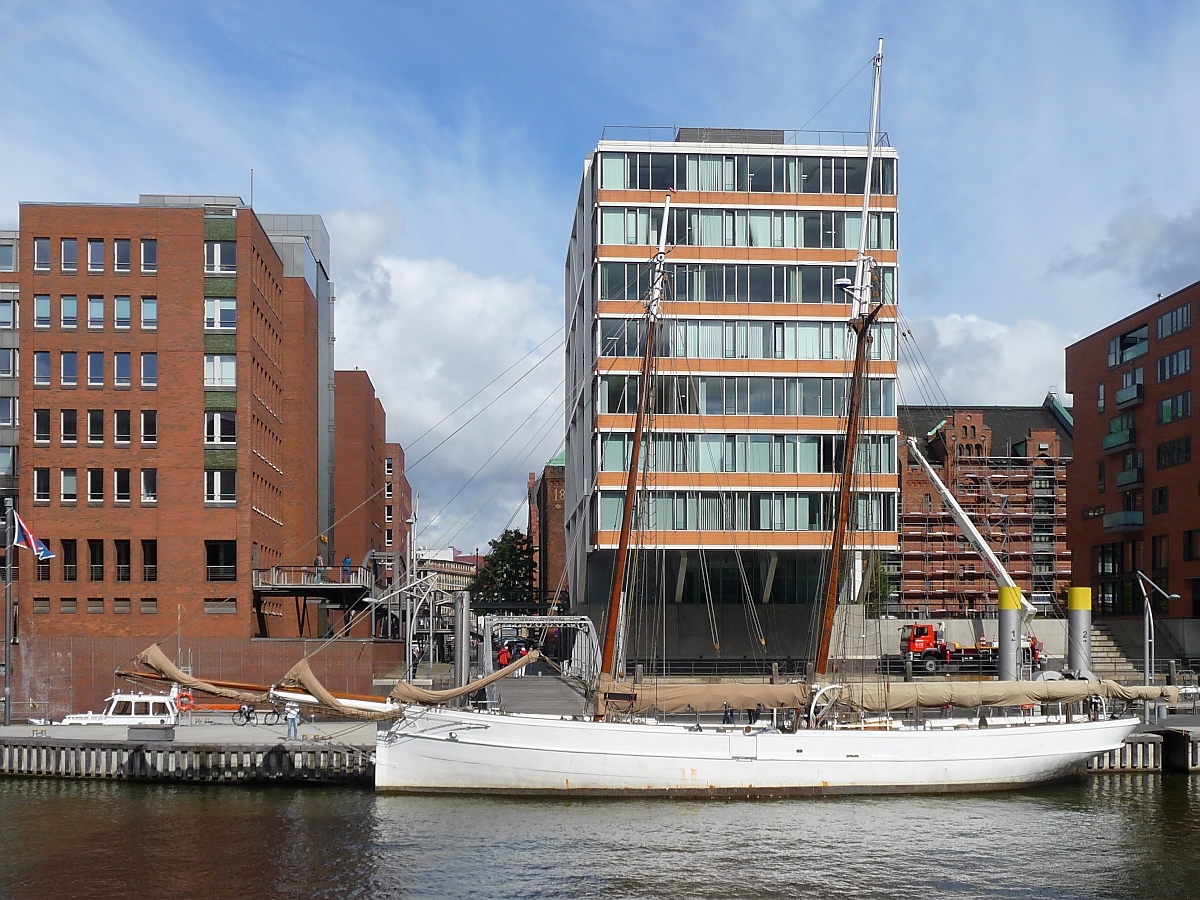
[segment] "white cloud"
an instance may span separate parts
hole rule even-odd
[[[420,528],[429,528],[420,539],[422,546],[438,546],[452,539],[459,547],[485,546],[523,502],[527,472],[538,471],[556,449],[563,433],[562,396],[563,361],[558,305],[538,282],[479,277],[444,259],[422,260],[384,254],[339,285],[337,308],[337,366],[366,368],[387,411],[390,436],[404,444],[413,484],[422,494]],[[510,366],[512,370],[443,425],[438,422]],[[431,520],[469,479],[475,479],[431,525]],[[477,417],[435,451],[435,446],[478,413]],[[525,528],[524,512],[516,514],[515,526]],[[358,221],[362,216],[347,214],[334,221]],[[520,379],[516,387],[500,397],[502,391]],[[495,458],[475,475],[493,452]],[[534,362],[546,359],[530,373]]]
[[[902,402],[914,405],[972,404],[985,405],[1039,405],[1049,390],[1064,392],[1065,346],[1068,337],[1056,326],[1043,320],[1027,319],[1009,325],[976,316],[957,314],[914,320],[900,342],[900,370]]]

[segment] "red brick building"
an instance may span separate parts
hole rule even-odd
[[[899,419],[904,438],[916,437],[923,452],[1024,593],[1038,606],[1050,605],[1071,583],[1071,560],[1066,533],[1067,500],[1066,472],[1072,451],[1072,417],[1051,394],[1041,407],[986,406],[957,408],[900,406]],[[902,609],[952,615],[996,608],[998,593],[996,583],[949,513],[905,442],[900,453],[907,462],[901,475],[901,549],[899,570],[899,599]]]
[[[57,556],[40,565],[21,553],[13,697],[48,700],[50,715],[98,704],[113,686],[112,672],[152,641],[162,642],[184,664],[215,678],[271,682],[304,652],[296,644],[253,641],[253,637],[294,638],[318,635],[303,598],[290,605],[262,595],[259,574],[307,564],[333,537],[319,498],[324,408],[319,336],[328,330],[328,248],[295,233],[280,238],[238,197],[154,197],[129,205],[21,204],[18,260],[20,369],[20,508],[27,523]],[[363,677],[347,663],[357,655],[336,648],[315,663],[338,685],[363,688]],[[318,217],[283,217],[307,226]]]
[[[565,455],[559,454],[545,466],[541,475],[529,474],[528,497],[528,534],[534,553],[535,566],[533,580],[534,600],[546,608],[552,605],[561,610],[569,609],[569,590],[565,575],[566,557],[566,542],[564,513],[565,495]]]
[[[1168,602],[1154,598],[1159,614],[1174,617],[1200,617],[1200,503],[1197,499],[1200,461],[1193,459],[1194,424],[1191,403],[1196,376],[1192,369],[1192,328],[1200,295],[1200,281],[1138,311],[1066,348],[1067,387],[1075,396],[1076,441],[1075,460],[1069,468],[1070,500],[1070,543],[1083,584],[1091,584],[1096,615],[1142,615],[1143,600],[1135,582],[1135,572],[1142,570],[1169,593],[1179,593],[1180,599]]]

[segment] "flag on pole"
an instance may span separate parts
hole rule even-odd
[[[46,545],[35,536],[14,509],[13,515],[15,519],[16,527],[14,546],[32,550],[39,561],[50,559],[55,556]]]

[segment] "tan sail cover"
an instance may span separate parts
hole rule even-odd
[[[1162,686],[1128,687],[1109,680],[1095,681],[1060,680],[1054,681],[903,683],[880,684],[876,683],[842,684],[836,697],[850,706],[869,711],[906,709],[918,706],[929,707],[954,706],[964,708],[995,706],[1018,706],[1032,703],[1081,701],[1093,696],[1125,701],[1166,699],[1170,704],[1178,702],[1179,688]]]
[[[345,708],[342,703],[323,686],[312,671],[306,658],[302,658],[286,674],[278,686],[285,690],[292,684],[298,685],[315,698],[325,707],[343,712]]]
[[[636,685],[628,681],[614,681],[610,676],[602,675],[597,700],[598,708],[610,708],[615,712],[629,712],[644,713],[656,710],[661,713],[702,712],[722,710],[727,706],[732,709],[781,708],[798,708],[807,706],[810,694],[809,685],[800,683],[774,685],[759,683],[732,682],[707,684],[703,683],[680,683],[652,680]],[[621,697],[635,694],[635,700],[626,700]]]
[[[403,703],[413,703],[427,705],[438,705],[470,694],[516,672],[540,658],[539,650],[531,650],[528,654],[491,674],[461,687],[443,690],[429,690],[403,682],[398,683],[389,694],[390,698]]]
[[[196,678],[183,672],[154,644],[137,655],[136,660],[140,663],[157,672],[165,678],[187,688],[217,696],[249,703],[257,703],[267,701],[268,692],[255,692],[215,685]]]

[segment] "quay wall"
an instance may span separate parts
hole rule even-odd
[[[373,694],[372,682],[403,663],[403,643],[346,638],[329,641],[314,639],[258,639],[227,637],[199,637],[181,641],[165,640],[160,646],[170,658],[178,652],[197,677],[260,684],[274,684],[300,659],[313,652],[309,662],[315,674],[328,689],[339,692]],[[68,713],[102,709],[106,697],[116,689],[132,689],[132,683],[113,674],[119,668],[132,668],[132,659],[151,643],[144,638],[113,636],[80,637],[68,636],[28,636],[13,648],[12,719],[18,721],[36,719],[59,719]]]

